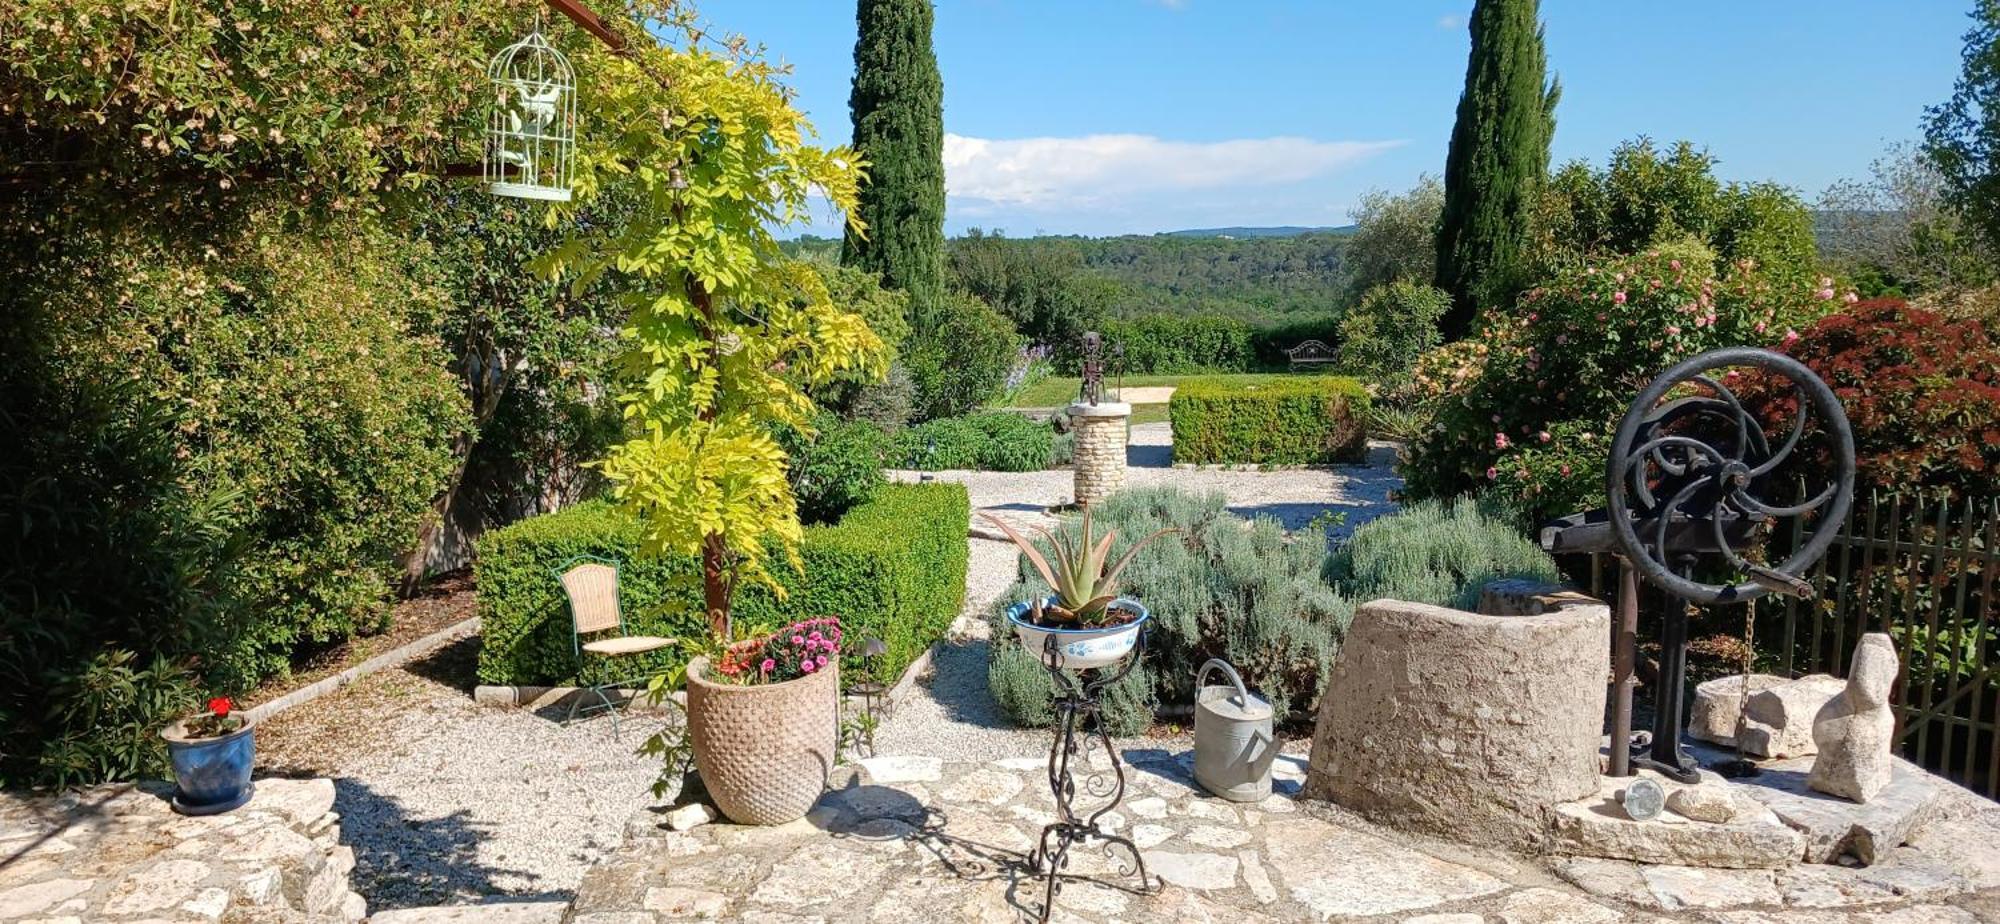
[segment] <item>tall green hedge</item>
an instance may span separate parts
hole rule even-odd
[[[735,609],[738,625],[773,629],[801,618],[838,615],[851,639],[879,638],[889,646],[880,666],[885,677],[899,673],[950,626],[962,604],[967,566],[968,495],[961,484],[888,485],[833,525],[807,527],[802,551],[803,575],[781,565],[775,571],[789,593],[782,603],[761,588],[741,591]],[[705,631],[697,566],[692,558],[639,557],[637,524],[605,502],[593,502],[521,522],[482,537],[475,565],[482,640],[478,671],[481,682],[501,684],[560,683],[575,678],[571,631],[557,570],[577,556],[590,555],[621,562],[620,597],[629,632],[692,638]],[[842,665],[852,675],[864,665],[852,657]],[[671,649],[661,660],[678,657]]]
[[[1212,464],[1219,463],[1304,464],[1358,461],[1365,455],[1366,425],[1369,395],[1355,379],[1333,376],[1303,376],[1246,384],[1219,379],[1197,379],[1180,384],[1169,405],[1174,461],[1181,463]]]

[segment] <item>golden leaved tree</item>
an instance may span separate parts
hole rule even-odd
[[[770,434],[777,424],[808,430],[813,406],[804,390],[851,369],[882,373],[884,347],[862,318],[835,305],[817,272],[784,258],[770,229],[795,222],[821,194],[858,229],[853,209],[862,163],[846,149],[819,147],[780,79],[785,73],[735,41],[711,50],[685,4],[634,4],[634,12],[672,43],[640,42],[615,55],[596,54],[580,97],[575,183],[579,204],[613,183],[635,191],[646,206],[620,227],[586,228],[547,257],[549,268],[584,286],[605,273],[619,274],[631,316],[622,333],[628,437],[600,463],[617,498],[642,524],[645,553],[700,555],[707,620],[717,641],[732,641],[731,598],[740,580],[751,580],[783,593],[769,569],[774,553],[797,567],[801,530],[786,476],[787,459]]]

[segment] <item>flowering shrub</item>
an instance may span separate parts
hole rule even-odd
[[[770,635],[753,638],[728,646],[717,663],[717,674],[726,681],[742,685],[780,683],[809,675],[836,665],[841,653],[842,635],[839,620],[833,616],[800,621]]]
[[[1727,345],[1778,345],[1797,339],[1796,329],[1841,303],[1833,279],[1774,282],[1745,261],[1716,274],[1712,252],[1690,241],[1571,271],[1523,295],[1511,311],[1487,313],[1479,338],[1429,353],[1418,366],[1411,389],[1436,407],[1435,423],[1412,447],[1404,471],[1409,497],[1442,497],[1488,487],[1514,499],[1524,518],[1537,521],[1597,504],[1609,435],[1639,389],[1667,365],[1700,352]]]
[[[207,711],[183,723],[186,738],[195,739],[219,737],[240,730],[244,724],[243,718],[232,714],[234,703],[227,697],[212,697],[206,703]]]
[[[1822,376],[1841,401],[1854,431],[1860,478],[1883,487],[1948,487],[1985,495],[2000,493],[2000,339],[1974,319],[1954,320],[1891,298],[1857,303],[1804,329],[1785,350]],[[1789,388],[1776,389],[1766,386],[1747,389],[1747,398],[1760,401],[1771,420],[1791,421],[1796,408]]]

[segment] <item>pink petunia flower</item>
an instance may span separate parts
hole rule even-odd
[[[776,663],[774,659],[766,658],[761,662],[760,671],[764,673],[768,673],[775,669]]]
[[[1490,480],[1497,480],[1498,476],[1498,472],[1496,468],[1490,466],[1486,471],[1486,477]]]
[[[1627,301],[1627,295],[1623,290],[1614,292],[1612,299],[1615,304],[1624,305]]]
[[[806,659],[801,662],[801,669],[807,673],[811,673],[815,671],[817,666],[813,659]]]
[[[1499,449],[1506,449],[1509,445],[1509,439],[1505,433],[1496,433],[1494,439],[1495,447]]]

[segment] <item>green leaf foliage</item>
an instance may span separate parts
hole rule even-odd
[[[1618,146],[1602,170],[1580,160],[1563,165],[1548,181],[1533,216],[1534,242],[1523,269],[1528,283],[1536,284],[1589,263],[1605,261],[1693,238],[1708,246],[1725,266],[1750,261],[1768,278],[1804,279],[1814,274],[1817,262],[1812,214],[1804,201],[1793,191],[1772,183],[1724,183],[1713,174],[1717,159],[1684,140],[1663,152],[1644,137]]]
[[[1175,463],[1207,464],[1315,464],[1359,461],[1365,453],[1368,393],[1356,379],[1335,376],[1295,376],[1243,385],[1223,379],[1194,379],[1178,385],[1169,405]]]
[[[1964,36],[1961,69],[1951,98],[1925,112],[1925,148],[1943,177],[1947,201],[1958,210],[1984,235],[1989,246],[2000,246],[2000,0],[1976,0],[1969,15],[1973,23]]]
[[[842,421],[825,412],[816,419],[814,431],[810,436],[790,427],[779,430],[780,443],[789,458],[788,475],[802,521],[809,523],[837,522],[849,509],[872,498],[885,481],[882,469],[889,439],[877,426],[865,421]]]
[[[884,676],[895,676],[948,629],[963,600],[968,553],[964,537],[969,520],[969,501],[962,485],[886,485],[870,500],[851,509],[838,523],[806,527],[801,548],[802,572],[780,565],[773,573],[787,591],[782,602],[766,587],[744,588],[736,602],[737,616],[747,625],[781,625],[803,616],[839,616],[848,639],[881,638],[890,648],[881,665]],[[568,682],[576,675],[571,629],[558,571],[580,554],[620,561],[620,600],[628,632],[698,639],[706,634],[697,559],[692,555],[642,555],[642,525],[612,504],[592,501],[561,512],[527,520],[481,537],[475,569],[482,626],[478,673],[483,683],[532,684]],[[650,667],[665,668],[684,655],[668,651]],[[851,653],[842,664],[850,677],[864,665]]]
[[[1227,318],[1155,314],[1129,319],[1107,321],[1099,327],[1107,342],[1122,349],[1123,372],[1136,375],[1151,374],[1228,373],[1250,371],[1256,364],[1252,329],[1243,322]],[[1079,342],[1059,344],[1057,365],[1065,369],[1079,369]]]
[[[948,294],[930,309],[920,308],[904,357],[915,392],[913,418],[923,420],[963,415],[999,395],[1019,351],[1022,341],[1010,319],[974,296],[956,292]]]
[[[1048,423],[1036,422],[1020,414],[1005,412],[985,412],[962,417],[937,419],[902,431],[895,436],[888,458],[895,467],[930,471],[949,470],[969,470],[1023,472],[1044,470],[1054,464],[1054,430]]]
[[[933,11],[930,0],[858,0],[857,11],[858,36],[854,51],[855,70],[849,104],[853,124],[852,145],[868,163],[868,179],[859,192],[856,208],[864,228],[849,229],[843,245],[842,263],[881,275],[884,285],[907,293],[918,307],[935,304],[944,294],[943,272],[945,189],[943,158],[942,80],[932,48]]]
[[[1412,445],[1403,471],[1406,498],[1441,498],[1488,488],[1500,491],[1530,524],[1576,511],[1577,497],[1600,497],[1609,436],[1640,387],[1672,363],[1707,350],[1730,345],[1774,346],[1842,303],[1830,278],[1769,277],[1748,261],[1718,268],[1712,251],[1697,241],[1685,241],[1561,273],[1542,286],[1523,294],[1514,309],[1487,313],[1479,336],[1427,353],[1411,380],[1422,401],[1436,408],[1433,424]]]
[[[367,222],[341,223],[329,235],[294,233],[280,222],[262,219],[224,228],[202,249],[188,248],[171,229],[138,225],[121,232],[80,232],[37,241],[8,238],[9,252],[22,255],[0,297],[0,438],[9,447],[0,470],[0,630],[10,641],[0,649],[8,740],[133,746],[116,728],[59,724],[98,713],[42,700],[46,689],[82,689],[69,681],[112,651],[132,652],[139,664],[163,659],[214,690],[236,691],[286,667],[294,653],[378,626],[386,612],[387,574],[453,466],[452,446],[471,423],[433,326],[446,301],[423,248],[396,241]],[[131,767],[65,756],[58,766]],[[32,778],[39,773],[16,764],[0,772]],[[31,764],[30,747],[8,754]]]
[[[1443,323],[1447,338],[1468,332],[1480,306],[1511,300],[1510,286],[1525,247],[1530,212],[1547,173],[1560,86],[1545,77],[1546,58],[1537,0],[1477,0],[1470,15],[1471,47],[1464,90],[1460,99],[1444,172],[1444,198],[1437,238],[1437,285],[1451,294],[1455,306]]]
[[[1345,595],[1358,602],[1386,598],[1473,610],[1485,584],[1499,579],[1524,578],[1553,582],[1561,579],[1552,559],[1514,526],[1507,514],[1487,511],[1468,499],[1447,502],[1427,501],[1416,503],[1362,525],[1326,561],[1325,578]]]
[[[1450,295],[1434,287],[1409,281],[1395,281],[1369,290],[1358,305],[1341,320],[1339,353],[1341,369],[1379,383],[1399,380],[1409,373],[1423,353],[1438,345],[1438,322],[1450,306]]]

